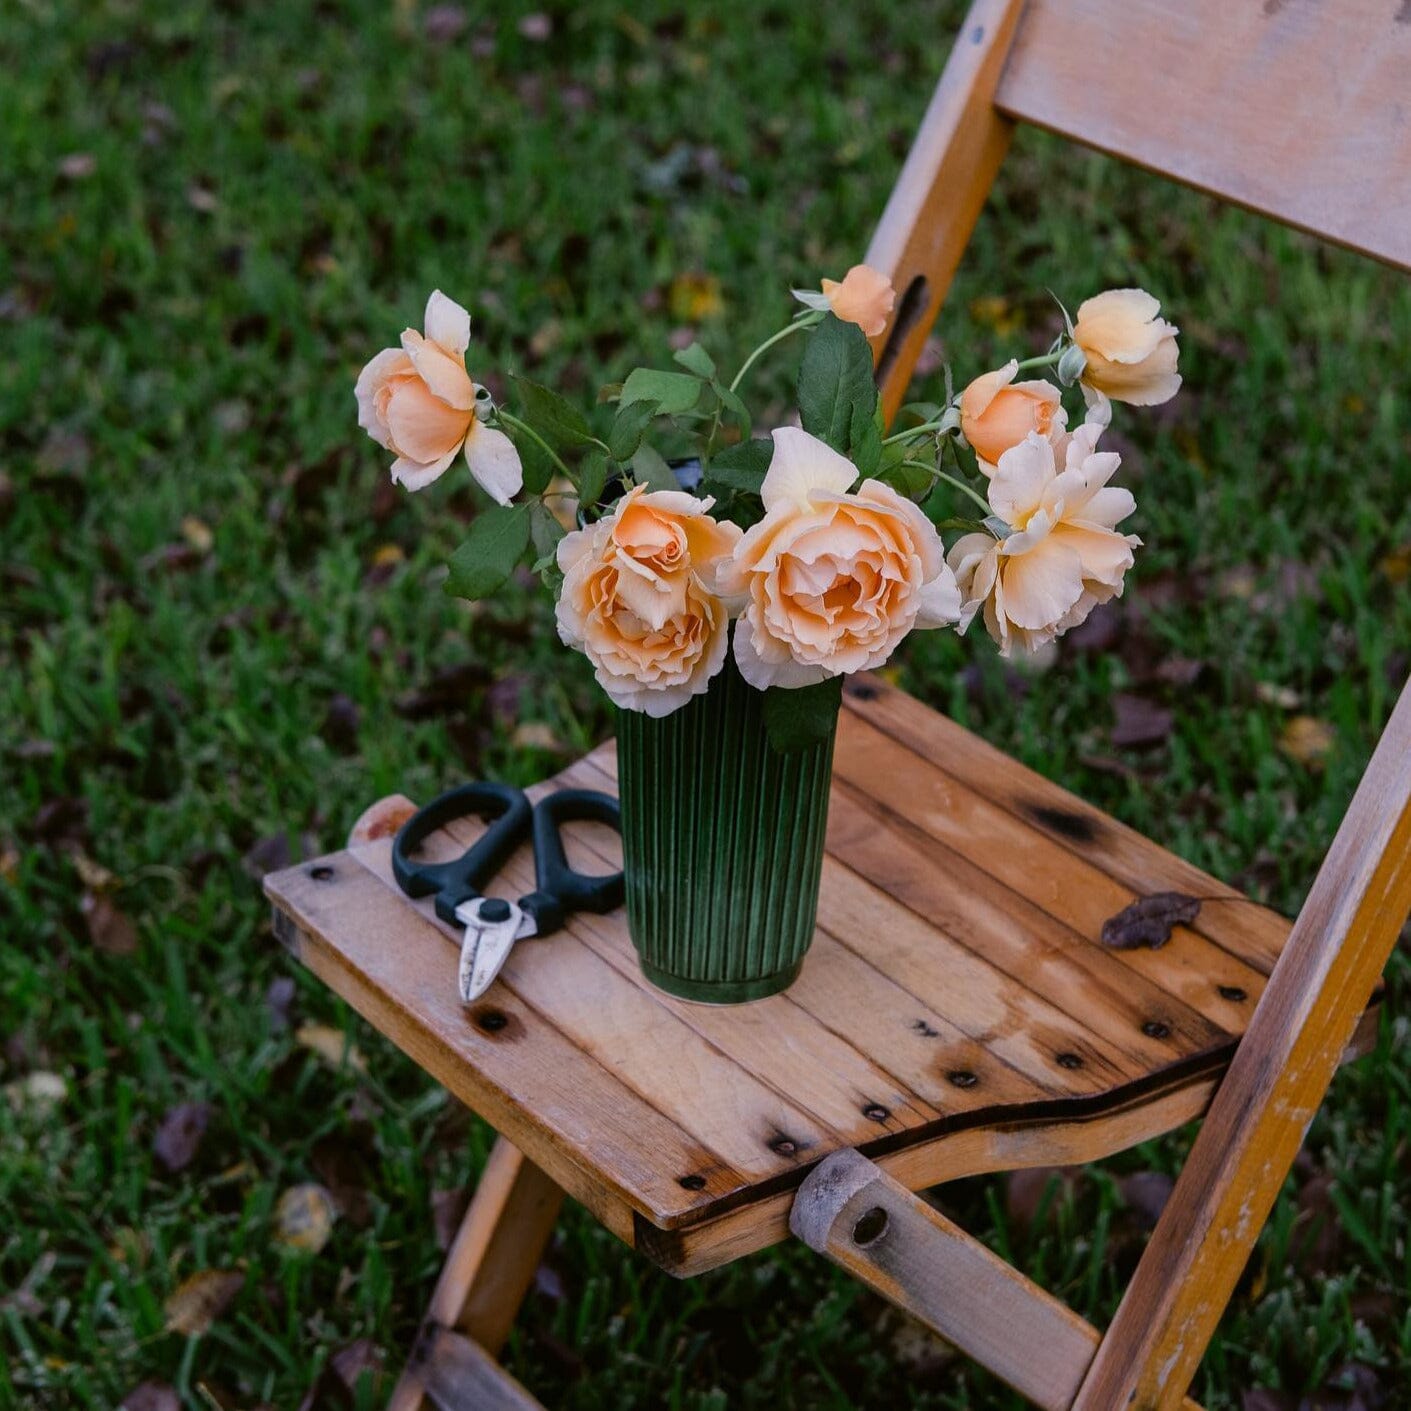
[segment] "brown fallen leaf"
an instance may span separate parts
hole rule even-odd
[[[1293,761],[1311,769],[1321,769],[1326,759],[1337,743],[1337,733],[1327,721],[1301,714],[1289,720],[1281,731],[1278,742],[1279,750]]]
[[[1157,949],[1168,943],[1175,925],[1190,925],[1199,914],[1201,903],[1200,899],[1176,892],[1164,892],[1140,898],[1104,922],[1101,932],[1101,943],[1108,948],[1122,950],[1144,947]]]
[[[31,1072],[6,1084],[2,1091],[14,1111],[28,1110],[42,1116],[67,1098],[68,1090],[66,1080],[57,1073],[39,1070]]]
[[[286,1189],[278,1201],[275,1213],[275,1238],[284,1246],[315,1255],[323,1249],[331,1236],[336,1213],[332,1197],[324,1187],[315,1183],[303,1183]]]
[[[137,931],[134,923],[117,905],[110,895],[104,892],[85,891],[80,898],[80,906],[90,938],[96,949],[106,954],[117,956],[127,956],[136,952],[139,944]]]
[[[205,1335],[231,1304],[244,1286],[245,1274],[237,1270],[222,1270],[210,1269],[197,1272],[184,1281],[165,1301],[166,1331],[179,1333],[189,1337]]]
[[[1115,721],[1110,733],[1111,745],[1120,748],[1143,748],[1165,743],[1172,731],[1173,715],[1171,710],[1143,697],[1120,692],[1113,700]]]
[[[127,1394],[120,1404],[119,1411],[181,1411],[181,1399],[175,1388],[164,1382],[147,1381],[140,1384]]]
[[[567,747],[546,722],[524,722],[514,729],[511,741],[512,746],[518,749],[536,749],[552,753],[563,753]]]
[[[153,1138],[153,1152],[157,1160],[170,1172],[174,1173],[184,1169],[195,1157],[213,1112],[211,1105],[203,1102],[185,1102],[177,1105],[167,1112]]]
[[[1174,1187],[1174,1178],[1164,1173],[1155,1171],[1138,1171],[1118,1180],[1118,1188],[1123,1199],[1136,1215],[1141,1225],[1147,1230],[1154,1230]]]
[[[203,520],[193,515],[189,515],[182,518],[180,526],[183,537],[193,550],[202,555],[209,554],[214,546],[214,533]]]
[[[334,1027],[313,1022],[306,1022],[299,1027],[295,1035],[296,1043],[311,1051],[335,1068],[346,1066],[359,1073],[366,1073],[366,1060],[344,1032]]]
[[[90,177],[97,171],[97,162],[93,154],[86,152],[74,152],[63,157],[58,165],[59,174],[69,180],[82,180]]]

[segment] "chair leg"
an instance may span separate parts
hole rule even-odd
[[[563,1197],[562,1189],[502,1136],[496,1142],[466,1214],[452,1244],[429,1304],[415,1351],[389,1402],[389,1411],[421,1411],[428,1394],[430,1356],[438,1346],[454,1346],[461,1340],[441,1336],[453,1330],[465,1335],[492,1360],[501,1351],[553,1229]]]
[[[829,1157],[806,1179],[794,1203],[790,1224],[796,1236],[888,1300],[906,1310],[1045,1411],[1069,1411],[1100,1341],[1096,1329],[854,1150],[844,1150]],[[1200,1411],[1189,1400],[1184,1411]]]

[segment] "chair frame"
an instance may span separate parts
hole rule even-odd
[[[1399,699],[1226,1075],[1221,1082],[1170,1199],[1105,1336],[855,1151],[841,1151],[819,1164],[796,1197],[790,1228],[804,1242],[948,1339],[1046,1411],[1167,1411],[1181,1405],[1214,1331],[1411,909],[1411,689]],[[868,251],[866,262],[889,276],[901,294],[890,324],[873,342],[885,413],[893,417],[1009,145],[1015,121],[1001,106],[1003,77],[1024,9],[1023,0],[980,0],[972,6]],[[1321,227],[1298,191],[1264,196],[1242,186],[1198,182],[1222,196],[1411,268],[1411,232],[1394,242],[1359,241],[1346,229]],[[1105,129],[1099,142],[1090,117],[1071,134],[1152,167],[1160,153]],[[1089,20],[1104,8],[1103,0],[1083,0]],[[1054,25],[1059,6],[1033,4]]]

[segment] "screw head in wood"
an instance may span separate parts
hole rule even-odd
[[[1170,1027],[1163,1022],[1155,1020],[1146,1021],[1141,1027],[1143,1034],[1154,1039],[1164,1039],[1170,1037]]]
[[[977,1075],[968,1070],[954,1070],[947,1074],[948,1081],[953,1085],[959,1088],[966,1089],[974,1087],[979,1081]]]

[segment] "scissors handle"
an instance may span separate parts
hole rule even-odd
[[[391,850],[394,878],[405,893],[415,898],[435,894],[435,911],[448,924],[456,924],[455,910],[464,902],[480,895],[483,887],[496,875],[531,829],[533,814],[524,792],[509,785],[481,781],[452,789],[419,810],[398,831]],[[491,823],[484,835],[460,857],[444,863],[413,862],[408,855],[433,832],[470,813]]]
[[[533,808],[533,829],[536,870],[536,891],[521,902],[523,909],[535,917],[537,934],[546,935],[559,928],[568,914],[576,911],[609,912],[621,905],[624,897],[624,879],[622,871],[604,875],[588,875],[575,871],[568,863],[560,830],[564,824],[575,821],[597,821],[621,831],[619,801],[606,793],[582,789],[567,789],[546,796]]]

